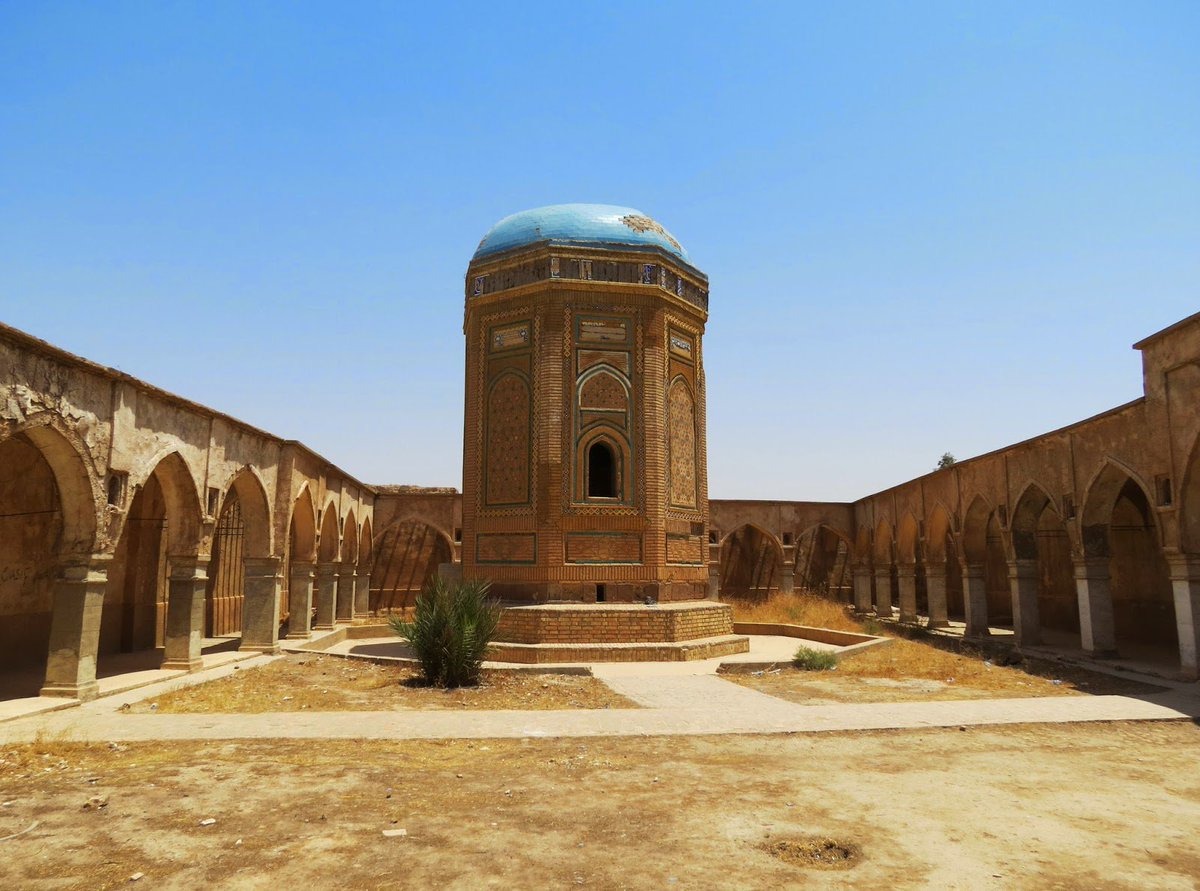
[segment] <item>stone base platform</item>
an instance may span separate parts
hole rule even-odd
[[[581,662],[688,661],[748,652],[749,638],[734,634],[730,605],[703,600],[660,604],[552,604],[506,605],[488,659],[521,663]]]

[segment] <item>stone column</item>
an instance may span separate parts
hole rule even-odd
[[[240,650],[274,654],[279,652],[278,634],[281,585],[281,560],[275,557],[255,558],[244,558],[245,574],[243,612],[243,629]]]
[[[97,556],[64,563],[54,584],[50,638],[45,681],[40,695],[88,700],[97,697],[96,665],[102,608],[111,558]]]
[[[918,620],[916,598],[916,565],[911,563],[902,563],[897,566],[897,581],[900,613],[899,618],[900,623],[916,624]]]
[[[984,564],[966,564],[963,570],[963,586],[966,636],[986,636],[990,634],[987,619],[986,574]]]
[[[1019,559],[1008,563],[1008,570],[1013,610],[1013,621],[1016,643],[1019,646],[1037,645],[1041,642],[1038,603],[1039,578],[1037,561],[1032,559]]]
[[[1082,648],[1088,653],[1097,656],[1116,656],[1115,627],[1110,585],[1109,557],[1094,557],[1074,561],[1074,569],[1079,609]]]
[[[336,617],[338,622],[350,622],[355,616],[354,602],[356,564],[343,561],[339,566],[338,579],[336,589]]]
[[[783,562],[781,569],[781,575],[779,589],[781,594],[790,594],[794,593],[794,583],[795,563]]]
[[[890,567],[880,568],[876,566],[875,573],[876,591],[875,589],[876,601],[875,611],[877,616],[891,618],[893,614],[891,591]]]
[[[870,612],[872,603],[871,586],[871,573],[869,568],[865,566],[856,566],[853,570],[853,586],[855,611],[861,615]]]
[[[946,566],[944,561],[932,563],[928,561],[925,565],[929,618],[927,627],[931,629],[949,627],[946,588]]]
[[[168,597],[162,668],[191,671],[202,668],[202,646],[205,618],[205,595],[207,580],[208,558],[182,557],[171,557],[168,584]]]
[[[1180,654],[1181,676],[1192,681],[1198,677],[1198,654],[1200,650],[1200,558],[1185,555],[1170,558],[1170,575],[1172,583]]]
[[[370,572],[365,572],[360,570],[356,575],[355,582],[355,591],[354,598],[356,615],[365,616],[370,612]]]
[[[293,561],[289,572],[289,622],[288,639],[309,639],[311,632],[313,589],[315,563]]]
[[[324,562],[317,565],[316,580],[317,586],[316,612],[314,630],[329,630],[335,626],[336,595],[338,572],[337,564],[332,562]]]

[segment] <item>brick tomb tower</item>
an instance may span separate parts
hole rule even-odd
[[[556,632],[560,640],[580,637],[579,620],[595,626],[583,636],[651,642],[732,632],[727,608],[701,602],[708,594],[705,396],[702,342],[708,303],[708,278],[692,265],[685,249],[660,223],[632,208],[572,203],[521,212],[499,221],[481,241],[466,274],[464,331],[466,340],[462,571],[465,578],[490,578],[495,593],[510,604],[589,604],[587,619],[571,613],[572,633]],[[639,632],[600,630],[596,604],[614,605],[602,614],[621,615],[620,604],[637,604],[644,615],[648,601],[690,627]],[[525,611],[520,619],[505,616],[510,633],[521,623],[539,625],[546,635],[525,628],[509,635],[535,641],[547,638],[546,612]],[[693,617],[666,606],[688,604],[699,608]]]

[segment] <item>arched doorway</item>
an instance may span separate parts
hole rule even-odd
[[[1021,496],[1013,513],[1012,528],[1013,553],[1018,565],[1025,561],[1033,561],[1039,634],[1042,641],[1058,647],[1076,649],[1080,647],[1078,604],[1070,540],[1066,527],[1048,495],[1039,486],[1031,485]]]
[[[1086,577],[1081,605],[1089,614],[1080,617],[1085,649],[1090,641],[1092,649],[1099,652],[1115,649],[1120,655],[1139,661],[1174,666],[1179,666],[1179,645],[1169,571],[1161,546],[1154,512],[1145,489],[1130,475],[1111,463],[1102,470],[1089,491],[1083,519],[1084,572]]]
[[[768,599],[772,592],[777,590],[782,569],[783,556],[781,547],[774,537],[755,526],[746,524],[729,533],[721,544],[720,557],[720,596],[760,601]]]
[[[40,450],[22,433],[0,442],[0,617],[0,668],[6,679],[0,690],[0,697],[11,698],[36,695],[42,681],[49,646],[54,587],[63,535],[64,517],[54,472]]]
[[[828,526],[819,525],[802,533],[797,540],[795,555],[795,588],[835,599],[841,602],[850,602],[852,598],[852,574],[851,548],[846,538]]]
[[[384,531],[370,549],[373,554],[371,573],[370,608],[372,612],[385,612],[407,608],[414,604],[417,596],[437,573],[440,564],[452,562],[453,557],[452,546],[448,537],[430,524],[411,518],[393,524]]]

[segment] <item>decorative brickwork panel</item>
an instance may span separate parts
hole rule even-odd
[[[675,535],[668,534],[666,538],[666,558],[668,563],[693,565],[705,563],[705,557],[706,543],[702,537]]]
[[[518,374],[504,374],[493,384],[487,404],[486,479],[486,503],[490,505],[523,504],[529,502],[531,427],[531,403],[529,385]]]
[[[536,562],[536,537],[533,533],[523,534],[480,533],[476,539],[476,562],[498,564],[532,564]]]
[[[623,372],[628,376],[631,370],[630,356],[628,352],[623,352],[603,350],[580,350],[578,357],[578,368],[579,374],[597,364],[607,364]]]
[[[692,507],[697,505],[696,463],[696,437],[695,406],[690,390],[682,380],[677,379],[671,386],[668,397],[669,477],[669,503],[675,506]]]
[[[580,389],[579,399],[581,408],[625,412],[628,406],[628,394],[625,388],[615,375],[607,372],[601,371],[588,378]]]
[[[640,535],[619,533],[611,534],[581,534],[566,535],[566,562],[571,563],[640,563],[642,558]]]

